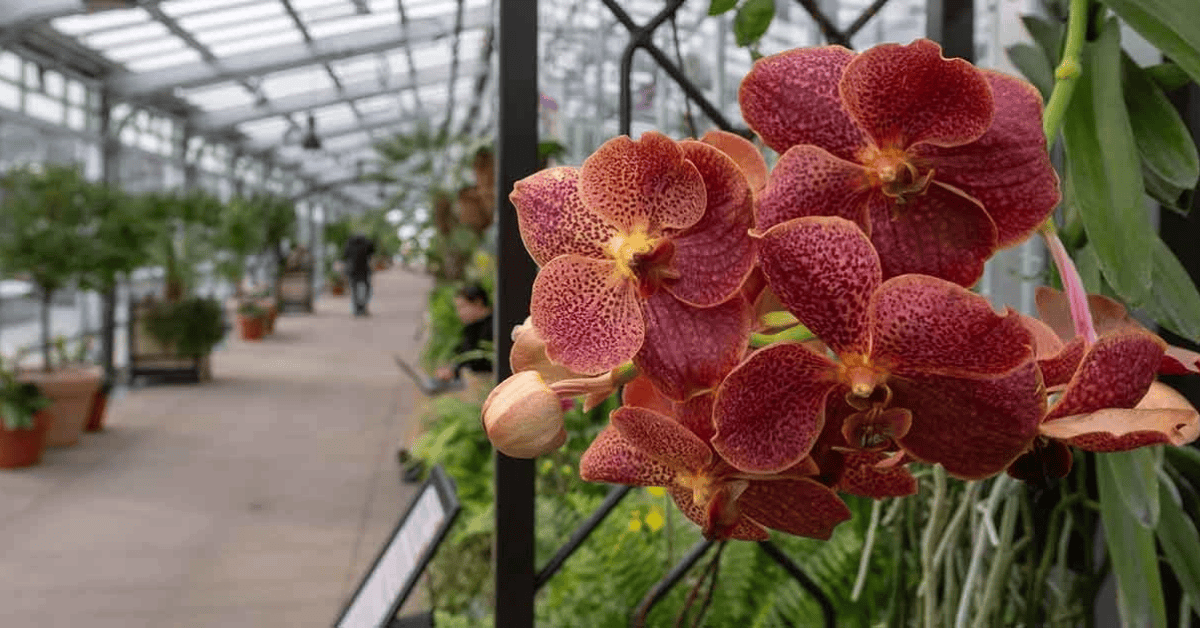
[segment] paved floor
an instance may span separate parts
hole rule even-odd
[[[422,277],[393,270],[377,274],[372,318],[351,318],[346,297],[322,297],[314,315],[280,316],[275,335],[261,342],[232,341],[213,357],[215,381],[200,385],[170,385],[136,389],[111,402],[106,432],[85,435],[78,447],[48,450],[40,467],[0,473],[0,627],[167,628],[254,628],[330,626],[415,491],[400,482],[394,447],[410,429],[416,392],[394,366],[392,354],[417,355],[416,335],[429,283]]]

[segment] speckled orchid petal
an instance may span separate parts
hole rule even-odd
[[[807,217],[786,222],[769,229],[760,239],[760,267],[777,297],[803,324],[837,354],[865,354],[869,348],[867,329],[867,304],[881,280],[880,262],[869,240],[854,223],[838,217]]]
[[[1087,450],[1101,452],[1123,451],[1155,444],[1183,445],[1195,440],[1200,433],[1197,411],[1183,396],[1165,384],[1154,382],[1143,399],[1132,409],[1104,409],[1088,414],[1061,418],[1043,423],[1040,432],[1044,435]]]
[[[704,135],[700,141],[718,148],[732,159],[743,172],[752,191],[756,193],[762,190],[766,183],[768,175],[768,168],[762,153],[753,143],[740,135],[721,130],[711,130]]]
[[[692,491],[678,487],[668,487],[668,491],[679,508],[690,520],[700,526],[706,537],[712,540],[737,540],[760,541],[769,539],[769,534],[765,528],[743,516],[739,516],[733,525],[720,531],[724,535],[717,535],[717,530],[711,529],[708,508],[695,504]]]
[[[1200,374],[1200,353],[1174,346],[1168,346],[1159,369],[1159,373],[1165,375],[1177,375]]]
[[[666,397],[676,400],[684,400],[699,391],[716,387],[725,375],[737,365],[745,351],[749,340],[752,320],[749,305],[738,293],[724,303],[708,308],[698,308],[682,303],[669,294],[660,291],[645,301],[644,308],[646,324],[645,341],[634,358],[634,363]]]
[[[1087,351],[1065,391],[1046,416],[1047,422],[1068,416],[1088,413],[1107,408],[1131,408],[1143,397],[1154,380],[1165,349],[1165,343],[1147,332],[1130,328],[1124,331],[1111,332],[1100,337]]]
[[[743,514],[766,527],[799,536],[824,540],[829,539],[835,527],[852,516],[850,510],[834,491],[810,479],[793,479],[795,480],[752,481],[737,502]]]
[[[990,84],[995,102],[995,116],[989,130],[976,141],[958,147],[944,148],[926,144],[915,146],[911,152],[935,171],[935,179],[960,189],[981,202],[997,226],[999,248],[1007,247],[1023,241],[1048,217],[1060,200],[1059,179],[1049,159],[1042,124],[1042,101],[1037,89],[1025,81],[996,72],[983,70],[982,74]]]
[[[846,452],[844,464],[845,468],[840,480],[835,488],[839,491],[855,495],[877,499],[889,497],[899,497],[917,494],[918,487],[916,479],[905,466],[882,468],[875,465],[889,459],[889,454],[882,452]]]
[[[683,229],[697,222],[704,213],[706,195],[702,178],[694,165],[686,160],[678,143],[657,132],[646,132],[637,142],[626,136],[611,139],[585,160],[580,170],[579,193],[585,204],[625,234],[641,229],[653,236],[665,229]]]
[[[541,269],[533,285],[530,306],[530,318],[545,340],[547,356],[553,361],[577,373],[598,374],[612,369],[630,360],[642,345],[644,333],[644,321],[635,286],[618,276],[615,262],[595,260],[572,255],[565,255],[556,258]]]
[[[693,163],[703,177],[707,198],[705,215],[689,228],[670,237],[675,249],[671,265],[679,274],[678,279],[665,283],[666,290],[682,300],[697,306],[706,307],[723,302],[740,289],[754,266],[756,246],[748,232],[754,225],[753,194],[742,172],[728,155],[705,143],[694,141],[682,141],[680,145],[689,161]]]
[[[822,429],[826,396],[836,385],[833,374],[837,367],[825,356],[817,354],[798,344],[782,343],[755,352],[725,378],[718,390],[714,406],[715,435],[711,442],[716,451],[732,466],[749,473],[775,473],[791,467],[807,455]]]
[[[823,148],[812,145],[799,145],[789,150],[780,157],[758,201],[756,209],[756,229],[764,230],[791,219],[807,216],[839,216],[852,221],[869,234],[870,230],[869,202],[876,193],[868,184],[866,171],[861,165],[838,157]]]
[[[855,56],[853,52],[839,46],[795,49],[758,59],[742,81],[739,91],[739,101],[744,119],[769,147],[782,154],[793,146],[803,144],[820,145],[843,159],[854,159],[859,150],[866,145],[866,138],[841,106],[837,86],[844,69]]]
[[[609,424],[599,433],[581,457],[579,469],[581,479],[590,482],[600,482],[638,486],[668,486],[673,482],[676,474],[675,469],[654,460],[634,446],[614,427]]]
[[[713,452],[708,445],[680,423],[667,416],[639,407],[621,407],[611,413],[610,422],[630,444],[653,459],[679,471],[696,474],[711,462]]]
[[[996,250],[996,226],[978,201],[934,180],[923,194],[910,197],[901,206],[877,192],[869,204],[872,241],[880,257],[885,278],[911,273],[934,276],[965,286],[972,286],[982,275],[984,264]],[[888,202],[876,202],[884,198]]]
[[[538,265],[543,266],[559,255],[572,254],[598,259],[607,257],[605,247],[618,232],[614,227],[584,204],[578,193],[579,170],[571,167],[558,167],[540,171],[515,183],[510,198],[517,211],[520,232],[527,250]]]
[[[1059,387],[1068,384],[1078,368],[1087,348],[1083,339],[1076,338],[1062,348],[1060,352],[1048,358],[1038,360],[1039,368],[1042,373],[1044,385],[1048,388]]]
[[[674,409],[673,403],[654,386],[650,379],[643,375],[639,375],[623,387],[621,393],[622,405],[640,407],[655,411],[661,414],[670,416]]]
[[[919,275],[906,275],[885,281],[874,294],[869,307],[873,345],[872,358],[897,374],[905,376],[916,373],[935,373],[951,375],[1003,374],[1033,361],[1032,340],[1019,315],[1009,309],[1004,315],[995,313],[987,299],[950,282]]]
[[[961,145],[975,140],[984,134],[992,123],[994,105],[990,87],[981,72],[965,60],[943,58],[940,45],[921,38],[907,45],[885,44],[873,47],[856,56],[846,67],[838,87],[843,107],[879,148],[904,148],[922,142],[945,146]]]
[[[963,479],[980,479],[1002,471],[1027,448],[1037,434],[1038,426],[1045,411],[1045,400],[1036,363],[1031,360],[1006,375],[990,378],[976,378],[918,374],[890,380],[889,384],[894,394],[893,405],[911,409],[913,414],[912,426],[904,437],[897,439],[898,444],[914,458],[925,462],[942,464],[950,474]]]
[[[694,396],[683,402],[673,402],[673,417],[681,424],[688,429],[704,442],[709,442],[715,433],[715,427],[713,421],[713,407],[716,393],[709,392]]]

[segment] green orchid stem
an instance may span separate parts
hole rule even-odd
[[[1061,62],[1055,71],[1055,84],[1045,108],[1043,118],[1043,128],[1047,141],[1047,149],[1051,149],[1057,136],[1078,79],[1082,71],[1081,56],[1086,34],[1089,0],[1070,0],[1066,42],[1064,46]]]
[[[752,333],[750,343],[753,348],[761,348],[775,343],[784,341],[799,342],[815,339],[815,335],[801,324],[773,334]]]

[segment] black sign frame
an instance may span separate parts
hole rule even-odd
[[[418,583],[420,576],[425,570],[456,520],[461,510],[461,506],[453,479],[448,476],[439,464],[431,468],[429,476],[418,491],[367,571],[333,623],[333,628],[361,628],[342,625],[392,546],[398,539],[424,495],[431,490],[435,491],[440,506],[445,514],[443,519],[427,544],[417,557],[414,565],[392,602],[388,611],[373,628],[385,628],[391,624],[400,609]]]

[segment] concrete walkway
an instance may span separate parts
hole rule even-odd
[[[394,365],[392,353],[417,356],[417,333],[430,282],[398,269],[377,273],[371,318],[352,318],[347,297],[322,297],[314,315],[280,316],[275,335],[261,342],[231,341],[213,356],[215,381],[199,385],[170,385],[136,389],[110,403],[107,431],[86,435],[76,447],[48,450],[40,467],[0,472],[0,626],[52,628],[254,628],[330,626],[416,490],[402,483],[394,452],[400,437],[410,433],[417,393]]]

